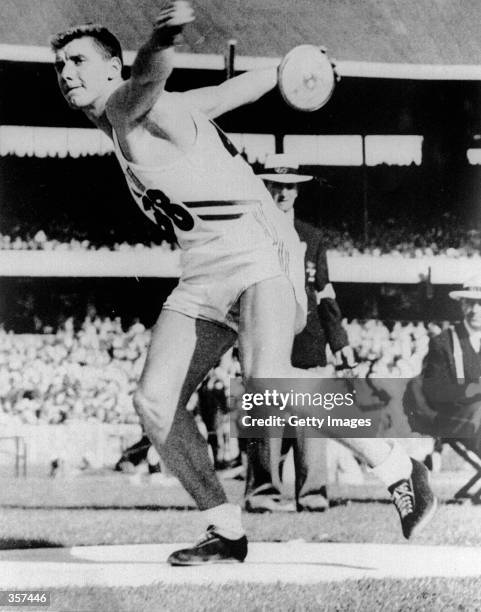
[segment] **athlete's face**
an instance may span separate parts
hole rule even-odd
[[[291,211],[293,207],[298,194],[298,187],[296,183],[284,183],[272,181],[266,181],[266,186],[270,193],[275,203],[280,210],[285,213]]]
[[[109,58],[105,57],[93,38],[85,36],[71,41],[55,53],[55,68],[60,89],[69,106],[75,109],[85,109],[94,106],[97,101],[104,98],[110,90],[109,86],[113,80],[120,77],[121,64],[119,58]]]
[[[467,299],[465,298],[461,300],[461,306],[463,313],[465,319],[467,323],[473,330],[477,331],[481,331],[481,299]]]

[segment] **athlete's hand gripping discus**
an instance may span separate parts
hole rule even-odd
[[[314,111],[325,105],[332,95],[336,83],[339,79],[334,63],[329,58],[325,50],[314,45],[304,44],[293,48],[283,59],[278,69],[278,85],[283,98],[292,107],[301,111]]]

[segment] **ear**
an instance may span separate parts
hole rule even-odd
[[[108,80],[114,80],[122,76],[122,64],[119,58],[117,57],[112,57],[110,60],[110,66],[108,76]]]

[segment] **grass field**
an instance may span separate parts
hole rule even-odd
[[[59,610],[92,610],[128,612],[143,611],[183,612],[190,610],[205,610],[219,612],[234,610],[241,612],[248,610],[264,611],[285,610],[300,612],[315,610],[372,612],[376,610],[407,611],[472,611],[481,609],[481,594],[476,579],[451,580],[441,579],[402,580],[382,580],[346,581],[341,583],[306,586],[293,584],[257,585],[243,584],[228,584],[224,586],[189,586],[188,591],[174,586],[163,586],[117,589],[73,589],[52,591],[52,600]]]
[[[58,546],[196,541],[201,527],[199,515],[187,494],[179,487],[152,486],[147,482],[135,487],[127,477],[119,474],[105,473],[66,479],[48,479],[42,474],[23,480],[6,476],[0,478],[0,549],[39,546]],[[70,611],[99,610],[105,611],[170,610],[349,610],[481,610],[481,585],[474,579],[430,579],[411,580],[366,580],[308,586],[289,584],[276,585],[228,584],[221,588],[210,586],[190,586],[183,588],[159,584],[151,587],[117,589],[101,588],[59,589],[52,592],[52,609]],[[244,515],[244,522],[251,541],[284,541],[300,539],[310,542],[361,542],[402,543],[398,519],[383,490],[375,481],[362,487],[331,487],[331,495],[339,501],[329,512],[275,515]],[[459,482],[457,475],[441,474],[433,482],[436,492],[444,502],[432,522],[416,540],[415,544],[481,546],[481,506],[447,503]],[[224,481],[231,501],[241,501],[244,483],[238,481]]]

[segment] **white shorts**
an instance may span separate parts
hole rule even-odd
[[[287,277],[291,282],[294,292],[297,306],[295,328],[296,333],[302,330],[306,324],[307,300],[305,289],[304,247],[300,242],[296,232],[291,226],[276,226],[275,241],[270,234],[267,240],[264,228],[259,232],[259,224],[251,220],[239,228],[237,241],[231,235],[182,252],[182,274],[178,285],[167,299],[163,307],[198,319],[211,321],[225,326],[237,332],[239,320],[239,298],[247,288],[262,281],[280,276]]]

